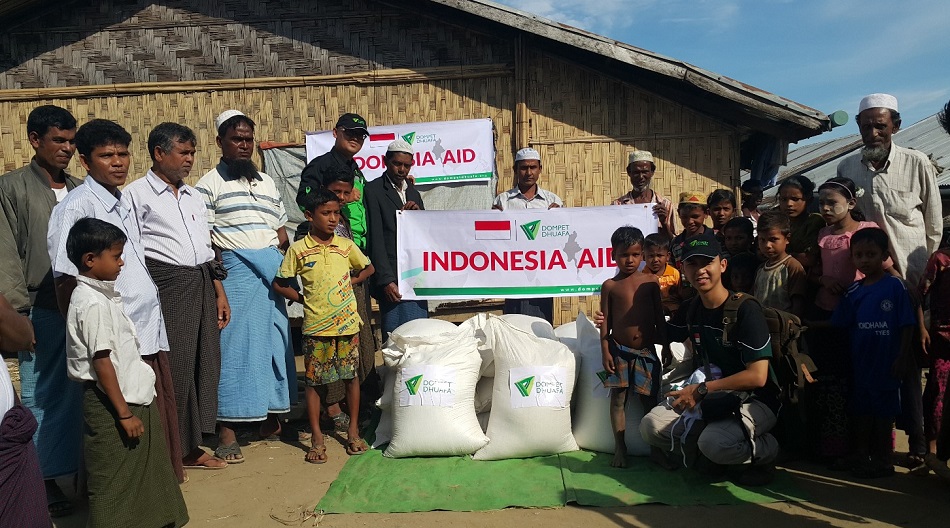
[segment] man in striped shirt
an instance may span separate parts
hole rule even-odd
[[[183,180],[191,170],[196,150],[196,137],[188,127],[174,123],[162,123],[152,130],[147,141],[153,165],[146,175],[127,186],[123,194],[135,220],[144,250],[146,266],[158,289],[170,345],[170,367],[174,388],[184,467],[223,469],[228,463],[205,452],[200,446],[204,434],[215,434],[220,368],[220,332],[230,320],[230,309],[222,283],[224,269],[215,258],[208,229],[206,206],[200,194]]]
[[[228,109],[216,118],[217,144],[222,151],[221,162],[197,182],[196,189],[204,197],[213,248],[228,274],[222,285],[232,309],[231,323],[221,331],[221,372],[218,394],[219,446],[214,455],[231,463],[243,462],[243,455],[237,442],[232,422],[263,422],[260,435],[267,437],[281,431],[277,414],[289,412],[292,396],[296,396],[296,374],[285,303],[269,287],[283,260],[282,252],[289,244],[284,225],[288,219],[281,197],[273,179],[258,170],[250,158],[254,148],[254,121],[240,111]]]

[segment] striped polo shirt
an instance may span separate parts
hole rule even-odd
[[[287,215],[279,192],[273,179],[266,174],[258,172],[257,177],[251,180],[238,177],[229,177],[226,164],[222,161],[213,169],[204,175],[195,186],[204,199],[207,210],[207,214],[212,243],[223,250],[250,249],[261,249],[278,245],[277,230],[287,222]]]

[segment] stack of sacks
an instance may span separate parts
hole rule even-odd
[[[494,460],[548,455],[577,450],[577,444],[571,432],[570,404],[575,374],[574,358],[569,349],[559,342],[538,337],[529,331],[520,330],[502,318],[489,316],[484,330],[493,352],[495,380],[487,432],[491,442],[474,454],[475,460]]]
[[[443,320],[426,318],[408,322],[400,326],[391,333],[383,349],[384,355],[388,354],[394,358],[401,358],[412,344],[424,343],[431,337],[446,333],[458,332],[458,328],[452,323]],[[381,411],[380,420],[376,428],[375,437],[372,447],[377,448],[391,441],[393,432],[393,421],[392,406],[396,372],[384,364],[378,371],[383,381],[383,389],[380,399],[376,402]]]

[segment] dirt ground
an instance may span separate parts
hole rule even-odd
[[[867,481],[854,480],[814,464],[792,463],[785,468],[809,497],[811,501],[759,505],[675,507],[654,504],[616,508],[595,508],[571,506],[554,509],[511,509],[483,512],[434,512],[391,514],[370,514],[316,515],[312,512],[347,460],[340,438],[332,437],[327,440],[329,461],[322,466],[303,462],[306,446],[298,442],[249,441],[242,448],[247,461],[219,471],[193,470],[188,472],[189,480],[182,488],[191,520],[188,526],[242,528],[294,526],[348,528],[378,526],[415,528],[433,526],[471,527],[500,526],[563,528],[582,526],[650,527],[715,526],[768,528],[822,526],[913,526],[929,527],[950,526],[950,484],[923,470],[912,472],[899,468],[894,477]],[[86,525],[86,509],[80,504],[72,515],[54,520],[54,526],[61,528],[80,528]],[[898,434],[898,450],[906,450],[906,437]],[[241,438],[250,441],[256,434],[250,428]],[[72,479],[63,479],[60,483],[65,490],[72,485]],[[302,415],[299,407],[291,417],[296,420]]]

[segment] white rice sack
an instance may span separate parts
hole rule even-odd
[[[406,347],[415,344],[423,344],[432,342],[426,338],[437,335],[457,331],[458,327],[454,324],[450,322],[433,318],[424,318],[410,321],[401,325],[391,332],[384,346],[386,348],[395,348],[404,351]]]
[[[500,317],[489,317],[485,330],[493,342],[495,369],[495,379],[490,417],[487,432],[491,442],[474,454],[475,460],[494,460],[548,455],[577,450],[578,446],[571,432],[570,402],[572,393],[575,366],[573,356],[566,346],[556,341],[539,338],[532,334],[518,329]]]
[[[375,432],[375,436],[372,447],[377,448],[387,443],[392,439],[393,425],[392,405],[395,376],[393,369],[385,365],[378,366],[378,371],[383,381],[383,386],[381,397],[377,400],[376,405],[381,411],[380,419]]]
[[[572,322],[566,323],[554,329],[554,333],[558,340],[567,346],[576,356],[578,352],[577,322],[572,320]],[[581,312],[579,316],[583,315]]]
[[[506,314],[499,317],[514,327],[542,338],[554,340],[559,340],[551,323],[541,318],[520,314]]]
[[[474,403],[475,387],[478,380],[481,361],[474,338],[458,336],[451,341],[410,347],[394,368],[396,374],[393,395],[393,437],[383,456],[389,457],[432,456],[456,456],[474,453],[489,442],[476,419]]]
[[[478,343],[478,349],[479,353],[482,358],[482,364],[480,373],[482,377],[488,377],[490,378],[494,376],[494,370],[492,350],[484,330],[484,327],[487,321],[487,313],[479,313],[460,324],[458,328],[468,335],[472,335]]]
[[[490,411],[492,399],[494,381],[494,377],[481,377],[476,384],[474,400],[475,413],[482,413]]]
[[[486,411],[488,412],[483,412],[476,415],[478,421],[481,428],[483,432],[487,432],[488,425],[490,418],[490,411]]]

